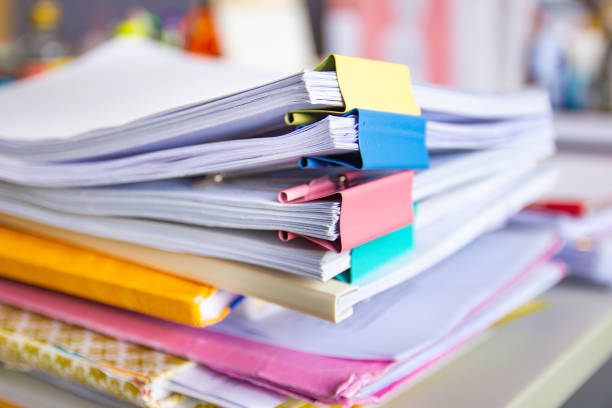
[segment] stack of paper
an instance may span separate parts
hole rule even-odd
[[[559,181],[551,192],[515,218],[517,222],[531,224],[556,231],[567,243],[559,254],[558,258],[567,263],[573,275],[605,285],[612,285],[612,188],[598,176],[612,173],[612,160],[609,156],[589,154],[582,152],[563,151],[548,161],[546,165],[557,170],[562,174]]]
[[[374,403],[396,387],[420,374],[512,310],[557,282],[565,274],[561,264],[546,263],[561,243],[553,234],[513,228],[489,234],[427,272],[358,307],[355,316],[339,324],[330,323],[283,309],[276,310],[253,320],[245,310],[238,310],[222,323],[210,329],[195,329],[90,302],[4,280],[0,281],[0,301],[103,333],[109,336],[142,344],[189,358],[217,371],[302,399],[330,404]],[[173,378],[164,386],[168,390],[207,400],[210,374],[199,366]],[[457,270],[462,270],[460,279],[453,278]]]
[[[82,337],[101,335],[117,349],[130,342],[187,359],[187,370],[143,372],[95,358],[64,339],[49,340],[50,346],[31,332],[5,329],[26,347],[59,348],[87,360],[85,379],[54,368],[20,350],[0,350],[3,362],[15,360],[66,388],[75,381],[143,406],[186,406],[204,401],[222,406],[278,406],[291,397],[312,403],[349,405],[376,402],[396,388],[422,374],[517,307],[556,283],[565,273],[560,265],[548,261],[561,246],[554,233],[503,227],[510,217],[551,189],[557,176],[555,170],[542,170],[537,164],[555,151],[548,96],[537,90],[508,95],[473,94],[411,83],[408,69],[402,65],[331,55],[315,69],[276,80],[234,68],[221,61],[188,56],[143,40],[114,40],[65,67],[0,91],[0,150],[0,302],[8,313],[28,322],[46,318],[45,326],[77,325]],[[98,370],[125,393],[98,384]]]

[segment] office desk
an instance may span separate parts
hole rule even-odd
[[[0,408],[91,408],[104,408],[104,406],[67,392],[52,385],[22,372],[12,371],[0,366]]]

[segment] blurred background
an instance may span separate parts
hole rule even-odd
[[[482,91],[514,90],[531,83],[548,88],[556,108],[610,110],[612,105],[612,0],[542,0],[235,0],[198,1],[192,0],[0,0],[0,81],[6,82],[52,68],[116,35],[147,36],[173,47],[179,47],[195,53],[219,56],[258,69],[288,72],[311,67],[325,54],[332,52],[404,63],[410,66],[415,80]]]

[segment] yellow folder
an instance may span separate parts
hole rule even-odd
[[[113,339],[85,329],[6,305],[0,303],[0,361],[10,367],[32,369],[90,387],[141,407],[154,408],[189,408],[204,407],[202,404],[189,404],[190,399],[178,394],[160,392],[156,389],[163,386],[164,382],[176,375],[195,366],[194,362],[130,343]]]
[[[206,309],[216,291],[214,287],[177,277],[149,267],[143,266],[79,247],[5,227],[0,227],[0,276],[134,311],[181,323],[200,327],[217,322],[227,315],[229,308],[215,305]]]

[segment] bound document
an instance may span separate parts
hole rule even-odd
[[[424,143],[424,121],[412,95],[408,69],[401,65],[337,56],[344,63],[324,71],[301,72],[270,82],[268,77],[239,70],[223,62],[195,57],[144,40],[120,39],[108,43],[65,67],[0,91],[0,104],[8,106],[0,114],[0,177],[9,182],[42,186],[72,186],[116,184],[275,166],[297,166],[300,157],[347,153],[353,167],[382,167],[418,168],[427,166],[427,154]],[[293,130],[285,124],[285,114],[297,109],[316,110],[324,107],[329,111],[311,125]],[[389,162],[382,161],[390,153],[395,153],[396,160]],[[354,103],[365,99],[382,103]],[[387,140],[379,144],[383,134]]]
[[[101,46],[75,62],[27,81],[4,87],[0,95],[0,179],[14,183],[47,187],[105,185],[278,167],[317,166],[339,164],[361,169],[392,168],[425,168],[428,163],[427,149],[467,149],[495,147],[516,139],[526,139],[550,127],[550,108],[545,93],[536,91],[500,96],[473,94],[411,84],[408,68],[402,65],[332,55],[314,70],[283,77],[272,77],[238,69],[222,61],[190,56],[145,40],[117,39]],[[418,103],[425,107],[423,117]]]

